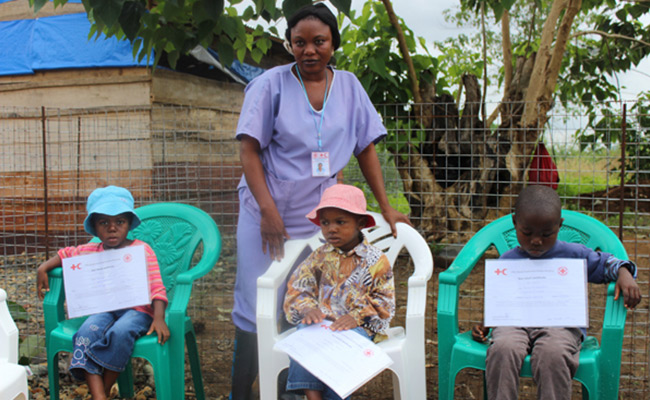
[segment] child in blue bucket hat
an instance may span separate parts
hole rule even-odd
[[[141,222],[135,213],[133,196],[127,189],[115,186],[107,186],[93,191],[88,198],[86,207],[88,214],[84,221],[84,228],[86,232],[101,239],[99,243],[90,242],[76,247],[67,247],[59,250],[57,254],[40,265],[37,272],[37,286],[39,299],[43,299],[45,294],[49,289],[48,271],[61,266],[64,258],[124,248],[130,246],[144,246],[146,259],[151,303],[131,308],[99,313],[88,317],[73,337],[73,348],[70,372],[75,379],[87,381],[93,399],[106,399],[119,374],[124,370],[131,356],[136,338],[146,334],[157,333],[159,343],[163,344],[168,340],[170,333],[164,318],[168,301],[156,256],[150,246],[140,240],[127,238],[128,232],[137,227]]]

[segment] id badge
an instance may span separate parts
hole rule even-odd
[[[312,152],[312,177],[321,177],[330,176],[329,152]]]

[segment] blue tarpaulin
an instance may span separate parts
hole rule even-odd
[[[32,74],[36,71],[71,68],[116,67],[147,66],[147,60],[150,66],[153,62],[153,54],[149,59],[145,58],[139,63],[134,57],[131,43],[126,40],[118,41],[115,37],[106,38],[102,33],[96,40],[94,36],[89,40],[90,24],[85,13],[70,14],[32,19],[0,22],[0,75]],[[228,69],[247,82],[264,71],[260,68],[236,62]],[[0,0],[1,4],[7,0]],[[214,54],[214,50],[208,50]]]
[[[20,20],[0,22],[0,75],[31,74],[38,70],[45,70],[69,68],[144,66],[148,63],[146,57],[139,63],[134,59],[131,44],[127,41],[120,41],[115,38],[107,38],[102,34],[98,39],[88,38],[90,24],[85,13],[78,13],[25,20]],[[150,63],[154,61],[152,56]]]

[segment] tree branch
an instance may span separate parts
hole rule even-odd
[[[570,37],[570,32],[576,16],[580,11],[583,0],[570,0],[559,26],[555,42],[554,49],[547,72],[545,86],[542,93],[543,98],[550,100],[555,89],[559,75],[561,65],[566,49],[567,44]]]
[[[508,10],[504,10],[501,20],[502,40],[502,50],[504,66],[504,96],[506,96],[510,89],[513,75],[512,56],[512,47],[510,33],[510,19]]]
[[[650,47],[650,43],[644,41],[636,38],[624,35],[618,34],[613,34],[598,30],[589,30],[587,31],[583,31],[577,32],[570,36],[569,39],[570,40],[576,37],[592,34],[596,34],[601,36],[612,39],[619,39],[633,41],[642,44],[642,45]],[[649,2],[650,0],[643,0]]]
[[[559,18],[567,7],[569,0],[554,0],[543,27],[539,47],[531,75],[529,86],[524,100],[525,106],[521,121],[521,127],[528,127],[533,125],[537,122],[538,108],[538,103],[541,99],[541,94],[545,85],[544,81],[548,65],[551,58],[551,49],[556,28]]]
[[[408,48],[404,34],[400,24],[391,4],[390,0],[382,0],[391,23],[396,30],[399,47],[405,62],[408,68],[408,72],[415,103],[422,103],[417,76],[415,70]]]

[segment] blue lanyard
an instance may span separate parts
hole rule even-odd
[[[307,91],[303,81],[300,74],[298,65],[296,63],[296,70],[307,101],[308,106],[314,120],[315,126],[317,132],[317,136],[318,150],[322,152],[322,145],[321,132],[324,115],[327,102],[328,88],[328,75],[326,70],[326,86],[323,101],[323,107],[321,111],[321,115],[320,122],[317,122],[315,114],[308,97]]]

